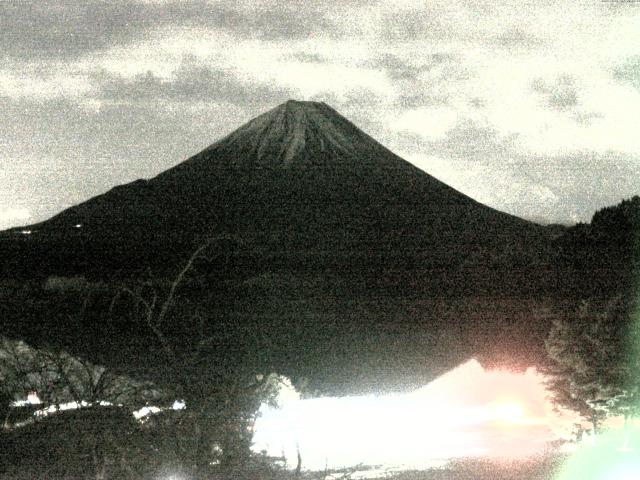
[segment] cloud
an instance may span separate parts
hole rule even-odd
[[[486,107],[487,103],[486,99],[476,96],[469,99],[468,104],[475,109],[481,109],[485,107]]]
[[[453,55],[445,53],[431,53],[416,55],[412,55],[410,59],[405,59],[396,54],[390,53],[385,53],[370,61],[369,64],[383,69],[392,80],[412,80],[427,72],[432,71],[438,67],[448,67],[455,63],[455,59]]]
[[[481,161],[485,162],[496,157],[506,159],[517,150],[517,134],[502,136],[491,125],[479,125],[467,119],[459,122],[451,129],[447,133],[443,139],[429,146],[451,158],[463,159],[467,161]]]
[[[403,109],[417,109],[423,107],[440,107],[448,105],[452,98],[459,94],[458,90],[461,85],[469,80],[472,75],[460,56],[445,52],[412,52],[408,55],[400,52],[394,53],[389,52],[375,56],[364,63],[367,67],[382,71],[387,77],[398,93],[394,100],[394,106]]]
[[[627,83],[640,90],[640,55],[628,58],[627,61],[615,68],[613,74],[616,79]]]
[[[547,207],[555,201],[558,209],[582,217],[590,197],[609,203],[620,192],[640,191],[634,180],[639,150],[634,120],[640,105],[640,56],[636,46],[638,10],[627,3],[623,9],[606,4],[526,3],[489,0],[376,0],[293,0],[285,3],[277,0],[28,0],[0,3],[0,107],[10,121],[0,123],[0,185],[0,205],[26,205],[36,217],[122,182],[163,171],[261,112],[289,98],[325,100],[390,148],[444,172],[447,182],[498,207],[557,216]],[[69,169],[92,178],[84,182],[69,179]],[[515,203],[531,192],[530,207]],[[602,175],[601,191],[584,187],[597,184],[597,175]],[[551,173],[548,180],[539,176],[544,169]],[[569,168],[579,169],[580,175],[570,176]],[[598,165],[612,169],[608,175]],[[31,207],[36,200],[45,207]]]
[[[604,116],[601,112],[591,111],[576,111],[573,117],[576,122],[581,125],[587,127],[593,124],[593,122],[604,118]]]
[[[154,24],[158,20],[147,15],[149,8],[139,3],[122,1],[102,2],[91,0],[86,2],[41,0],[17,2],[0,2],[0,41],[5,55],[28,59],[49,59],[53,57],[71,57],[109,48],[114,45],[129,41]]]
[[[436,0],[428,2],[408,0],[392,4],[385,4],[380,8],[381,28],[381,36],[393,42],[408,42],[420,40],[435,48],[448,47],[467,47],[473,44],[495,49],[496,47],[513,52],[526,51],[547,47],[553,43],[549,31],[544,31],[544,36],[538,33],[538,26],[546,9],[543,5],[525,4],[504,1],[458,0],[454,1]]]
[[[334,19],[337,7],[317,1],[305,2],[300,1],[284,3],[266,0],[252,2],[228,0],[209,1],[205,0],[159,2],[135,0],[115,0],[107,2],[95,0],[80,2],[73,0],[30,0],[18,2],[0,2],[0,38],[5,56],[27,59],[71,58],[108,50],[113,47],[144,41],[150,31],[159,30],[172,36],[178,30],[199,27],[211,30],[224,30],[240,38],[267,40],[300,39],[317,36],[342,36],[340,28]],[[349,2],[356,6],[360,2]]]
[[[98,98],[110,101],[118,101],[167,100],[179,102],[207,101],[217,103],[224,103],[242,106],[253,105],[261,105],[268,106],[282,102],[296,94],[290,89],[259,82],[243,77],[236,71],[207,65],[198,61],[194,58],[187,57],[168,79],[162,78],[151,72],[129,78],[102,70],[94,73],[93,77],[98,89]]]
[[[320,64],[329,62],[328,58],[322,55],[316,53],[302,52],[295,52],[297,53],[288,54],[281,56],[285,60],[290,60],[299,61],[305,63],[316,63]]]
[[[546,102],[547,106],[553,109],[563,111],[573,109],[579,105],[578,94],[575,83],[575,79],[568,75],[561,75],[556,78],[554,82],[548,83],[540,78],[536,78],[532,83],[532,89],[536,92],[542,95]]]
[[[453,31],[448,29],[446,20],[447,16],[442,13],[436,4],[425,4],[402,9],[385,9],[382,13],[382,33],[383,37],[394,41],[417,39],[452,38]]]
[[[516,26],[508,29],[498,35],[493,37],[489,37],[489,43],[495,42],[498,45],[507,48],[522,48],[529,49],[541,47],[545,45],[545,42],[537,36],[525,30],[524,28]]]
[[[455,125],[457,118],[457,114],[453,109],[445,107],[439,107],[435,108],[420,108],[406,111],[391,124],[391,128],[404,133],[414,134],[433,139],[442,137]]]
[[[14,99],[0,97],[0,109],[11,121],[0,123],[0,157],[2,164],[0,171],[0,210],[26,207],[32,216],[28,223],[44,220],[64,209],[108,190],[114,186],[142,178],[149,178],[186,159],[262,112],[264,107],[252,105],[241,106],[212,101],[194,103],[186,102],[179,103],[154,100],[113,102],[105,101],[91,108],[68,98],[45,101],[26,98]],[[6,227],[27,223],[17,220],[5,224]]]
[[[215,5],[223,4],[222,9],[217,11],[207,8],[212,20],[216,22],[216,26],[227,29],[242,37],[247,38],[266,40],[293,39],[304,39],[310,37],[326,35],[335,36],[340,36],[339,29],[331,17],[331,6],[318,1],[302,2],[303,1],[285,2],[263,0],[254,2],[233,2],[228,0],[220,2]]]

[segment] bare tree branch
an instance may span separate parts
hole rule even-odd
[[[172,283],[167,297],[162,306],[156,322],[157,326],[161,326],[165,318],[170,307],[172,306],[175,296],[177,290],[184,280],[186,276],[193,268],[196,261],[202,258],[209,260],[210,259],[202,254],[207,250],[214,241],[218,240],[218,238],[214,238],[208,240],[198,248],[197,248],[189,259],[184,267],[178,274]]]

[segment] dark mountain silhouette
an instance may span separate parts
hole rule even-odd
[[[168,265],[171,258],[180,259],[205,236],[226,233],[236,235],[245,245],[245,254],[258,255],[260,263],[267,261],[287,265],[297,262],[309,266],[374,263],[415,268],[444,268],[450,270],[476,264],[527,262],[538,256],[546,234],[544,228],[479,204],[399,158],[324,103],[289,101],[253,120],[186,161],[152,179],[132,182],[71,208],[42,223],[9,231],[15,236],[28,229],[32,234],[21,238],[28,245],[52,245],[37,262],[38,270],[50,273],[81,273],[140,268],[155,264]]]
[[[421,371],[428,362],[431,376],[471,356],[485,353],[492,358],[516,354],[529,358],[540,344],[546,327],[530,321],[531,298],[542,298],[557,286],[549,267],[552,230],[484,206],[401,159],[324,103],[288,101],[251,121],[194,156],[151,179],[134,181],[66,210],[45,222],[7,231],[0,238],[1,245],[9,252],[2,263],[7,276],[82,275],[91,279],[117,281],[148,269],[158,276],[171,276],[195,248],[208,238],[224,236],[212,268],[218,281],[228,289],[220,300],[220,315],[270,324],[283,340],[282,358],[303,358],[311,371],[331,363],[354,366],[341,380],[335,369],[326,374],[334,384],[351,384],[356,377],[363,384],[380,375],[399,381],[403,373]],[[354,353],[364,361],[353,363]]]

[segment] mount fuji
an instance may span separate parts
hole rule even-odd
[[[269,333],[271,349],[280,364],[337,391],[377,389],[381,383],[409,383],[416,374],[432,378],[473,356],[527,366],[541,349],[547,326],[531,321],[531,307],[555,289],[555,276],[550,273],[552,235],[546,228],[490,208],[439,181],[387,149],[325,103],[288,101],[252,120],[189,159],[152,178],[121,185],[38,224],[8,230],[0,234],[0,246],[7,252],[0,266],[6,277],[79,277],[115,284],[142,274],[170,280],[199,245],[218,237],[209,270],[208,316],[236,325],[252,325]],[[124,330],[109,333],[112,342],[130,340]]]
[[[15,257],[47,274],[99,274],[153,267],[162,269],[177,264],[207,236],[231,234],[242,240],[242,254],[251,263],[308,269],[374,266],[426,271],[473,272],[518,267],[539,261],[548,236],[544,227],[486,207],[434,178],[388,150],[325,103],[289,101],[261,115],[194,156],[151,179],[124,184],[63,212],[44,222],[4,232],[4,243],[20,236]]]

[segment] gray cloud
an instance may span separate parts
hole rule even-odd
[[[561,75],[552,83],[548,83],[539,78],[533,81],[532,85],[532,89],[536,92],[540,94],[545,98],[547,106],[553,109],[560,110],[568,110],[573,109],[579,105],[578,93],[575,84],[575,80],[570,75]]]
[[[491,88],[489,77],[478,70],[479,89],[474,88],[475,67],[490,69],[495,58],[503,65],[510,55],[542,45],[562,54],[561,43],[581,40],[581,22],[563,29],[540,24],[552,6],[483,0],[434,1],[415,9],[397,6],[391,1],[345,0],[172,0],[149,2],[139,0],[0,0],[0,63],[9,75],[8,93],[16,98],[0,98],[0,109],[8,121],[0,122],[0,158],[9,159],[0,170],[0,208],[27,205],[42,217],[114,185],[159,172],[189,156],[257,114],[299,93],[242,76],[243,65],[229,69],[188,58],[167,66],[170,78],[152,72],[132,78],[96,68],[102,63],[101,54],[116,46],[120,52],[149,40],[152,32],[188,45],[196,32],[229,34],[231,42],[253,39],[224,61],[242,61],[243,48],[262,48],[277,60],[321,64],[358,69],[349,92],[327,82],[326,91],[313,98],[326,101],[391,148],[451,160],[452,180],[464,178],[474,166],[486,176],[470,180],[465,191],[474,197],[474,188],[492,188],[492,205],[523,215],[544,215],[554,219],[575,214],[587,220],[591,203],[596,209],[640,190],[637,157],[620,153],[579,153],[563,156],[524,156],[516,137],[505,137],[489,127],[468,122],[461,122],[443,138],[430,142],[416,135],[389,132],[388,125],[412,108],[447,105],[444,110],[467,114],[458,107],[466,102],[475,109],[483,109],[487,101],[478,93]],[[529,92],[564,120],[571,118],[580,125],[596,124],[604,114],[585,110],[577,81],[567,76],[533,83]],[[610,72],[618,80],[640,88],[640,57],[633,57]],[[331,55],[332,41],[313,42],[320,38],[340,39],[339,48],[356,47],[356,53],[375,57],[356,65]],[[384,89],[371,90],[379,75],[358,90],[358,77],[374,70],[385,73]],[[85,75],[94,69],[89,79],[94,89],[84,97]],[[526,200],[526,192],[538,190],[550,196]],[[581,7],[566,13],[591,22],[589,12],[577,14]],[[553,67],[560,65],[560,57],[553,57]],[[142,67],[131,59],[136,72]],[[153,57],[153,49],[143,55]]]
[[[424,8],[408,9],[397,11],[385,11],[382,16],[383,26],[382,36],[391,40],[432,39],[438,38],[441,39],[451,39],[455,38],[457,34],[455,30],[450,29],[447,24],[446,17],[435,5],[429,5],[425,4]]]
[[[491,47],[498,47],[514,50],[518,49],[525,50],[548,46],[551,38],[541,38],[533,34],[528,23],[534,20],[529,16],[535,9],[531,6],[524,4],[520,6],[511,2],[468,0],[425,2],[410,8],[384,10],[382,16],[382,33],[385,38],[402,41],[419,39],[437,42],[471,42]]]
[[[455,57],[451,54],[439,53],[415,55],[412,59],[413,63],[409,63],[397,55],[388,53],[379,56],[368,63],[368,66],[383,69],[392,80],[411,80],[426,72],[432,71],[434,68],[448,64],[454,64]]]
[[[540,78],[535,79],[532,83],[531,89],[542,97],[546,106],[551,109],[568,114],[571,119],[583,126],[588,126],[605,117],[602,113],[597,111],[586,110],[580,102],[578,91],[574,78],[568,75],[561,75],[553,82],[549,83]]]
[[[602,113],[594,111],[578,111],[574,113],[573,118],[575,121],[581,125],[588,126],[595,122],[593,121],[599,120],[604,118],[604,115]]]
[[[585,151],[562,155],[529,158],[518,156],[518,169],[514,170],[514,176],[520,172],[525,173],[537,184],[545,186],[548,190],[553,192],[555,199],[537,209],[535,205],[525,203],[519,208],[530,210],[529,216],[534,215],[534,210],[550,219],[567,222],[571,220],[589,221],[593,213],[604,206],[613,205],[640,192],[640,157],[632,154],[611,151],[602,153]]]
[[[487,103],[485,99],[480,97],[474,97],[469,100],[469,105],[476,109],[481,109],[485,107],[486,107]]]
[[[109,2],[94,0],[80,2],[73,0],[36,0],[16,2],[0,2],[0,41],[2,45],[2,55],[25,59],[70,58],[142,40],[150,29],[177,29],[194,26],[227,31],[239,37],[265,40],[288,39],[302,39],[319,35],[341,36],[341,32],[331,19],[332,5],[319,2],[295,2],[287,3],[271,1],[254,2],[250,7],[243,7],[233,0],[174,2],[144,3],[134,0],[114,0]]]
[[[451,98],[448,92],[438,91],[434,91],[427,88],[421,88],[414,91],[405,91],[399,95],[395,103],[397,107],[405,109],[411,109],[429,106],[434,106],[449,105]]]
[[[563,110],[572,108],[578,105],[578,100],[577,91],[572,88],[565,88],[556,90],[550,94],[549,101],[549,105],[559,110]]]
[[[480,163],[495,161],[510,161],[517,150],[518,136],[514,134],[507,136],[501,136],[494,128],[484,125],[479,125],[470,120],[464,120],[459,122],[442,137],[436,140],[430,140],[418,134],[404,131],[392,134],[393,141],[399,150],[415,153],[428,152],[449,160]]]
[[[147,7],[135,2],[100,2],[92,0],[86,2],[41,0],[17,2],[0,2],[0,41],[3,47],[2,52],[6,55],[29,59],[44,59],[54,57],[71,57],[94,51],[101,50],[126,42],[139,35],[158,20],[148,14]]]
[[[493,43],[506,48],[514,48],[518,49],[522,48],[527,49],[537,48],[545,45],[545,42],[541,39],[523,29],[518,27],[513,27],[496,36],[489,37],[489,43]]]
[[[297,53],[287,54],[282,56],[283,59],[288,60],[292,60],[304,63],[320,64],[327,63],[331,60],[326,57],[316,53],[300,52],[295,52]]]
[[[213,21],[217,21],[217,25],[243,37],[266,40],[301,39],[323,35],[338,37],[343,36],[339,28],[331,19],[331,5],[316,1],[308,2],[281,2],[271,1],[255,2],[255,7],[248,9],[237,9],[233,1],[225,1],[221,10],[214,10],[207,8]]]
[[[640,90],[640,56],[635,56],[630,58],[623,64],[614,69],[614,77],[619,80],[630,84]]]
[[[194,58],[186,58],[175,72],[172,78],[168,80],[162,79],[151,72],[129,79],[103,70],[93,73],[93,79],[98,87],[98,97],[105,100],[116,101],[167,100],[182,102],[202,101],[221,102],[240,106],[257,105],[268,106],[282,102],[295,95],[293,91],[283,87],[279,87],[240,78],[235,71],[218,68],[198,63]]]
[[[447,134],[444,139],[429,143],[430,147],[434,148],[443,153],[448,157],[453,158],[463,159],[467,161],[481,161],[485,162],[494,158],[508,159],[516,149],[517,135],[512,135],[505,137],[500,136],[496,130],[488,126],[480,126],[468,120],[459,123],[452,129]]]
[[[365,67],[384,71],[392,83],[399,86],[400,93],[395,102],[394,107],[409,109],[427,106],[445,105],[450,103],[451,94],[457,83],[467,81],[471,75],[470,71],[464,66],[461,57],[448,53],[427,53],[419,52],[407,59],[397,54],[387,53],[376,56],[364,64]]]

